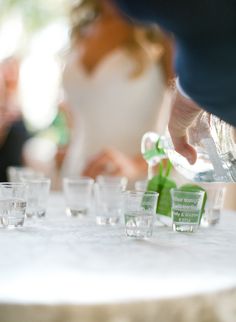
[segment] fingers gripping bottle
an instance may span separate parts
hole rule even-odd
[[[192,125],[188,130],[188,141],[197,150],[197,161],[192,165],[182,156],[175,151],[169,134],[167,133],[165,137],[160,137],[158,134],[151,132],[144,134],[141,145],[141,151],[145,160],[147,161],[149,168],[149,180],[151,176],[151,166],[161,160],[161,158],[168,157],[176,170],[187,179],[196,182],[236,182],[236,129],[213,115],[209,114],[206,112],[201,112]],[[163,148],[160,154],[160,146]],[[158,144],[158,149],[155,148]]]

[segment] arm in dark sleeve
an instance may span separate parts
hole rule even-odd
[[[236,127],[236,92],[235,88],[236,80],[236,0],[195,1],[183,0],[176,1],[168,0],[147,0],[143,1],[129,0],[114,0],[127,17],[136,22],[145,23],[157,23],[165,29],[173,33],[175,37],[176,44],[175,63],[175,71],[179,78],[180,85],[186,94],[200,106],[211,113],[216,115]]]

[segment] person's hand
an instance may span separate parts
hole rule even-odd
[[[168,126],[169,130],[174,146],[175,150],[186,158],[190,164],[195,164],[197,156],[195,149],[188,143],[187,130],[191,125],[194,120],[199,114],[202,110],[197,104],[190,99],[184,97],[177,91],[173,97],[172,108],[169,122]]]
[[[146,164],[141,155],[135,158],[128,157],[124,154],[117,150],[109,148],[103,151],[93,157],[88,163],[86,167],[83,172],[83,176],[89,176],[95,179],[99,175],[104,175],[125,176],[129,178],[129,179],[133,179],[137,177],[141,174],[146,171]]]

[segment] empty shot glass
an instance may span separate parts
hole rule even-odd
[[[184,191],[177,189],[171,189],[172,209],[172,226],[174,231],[181,232],[195,232],[198,228],[200,223],[201,217],[203,210],[203,204],[205,193],[205,191],[196,191],[194,192]]]
[[[67,177],[63,179],[63,190],[66,203],[66,213],[68,216],[77,217],[86,216],[90,212],[92,204],[92,195],[94,180],[89,177]]]
[[[224,203],[226,188],[225,184],[223,183],[203,183],[202,182],[201,187],[203,187],[206,192],[207,196],[205,208],[202,218],[201,223],[204,226],[213,226],[219,223]]]
[[[44,175],[40,172],[36,171],[33,169],[28,167],[20,166],[8,166],[7,169],[7,177],[9,182],[20,182],[22,176],[32,176],[39,175],[43,176]]]
[[[123,206],[125,226],[126,235],[129,237],[142,238],[147,238],[152,236],[153,227],[153,223],[158,197],[158,192],[134,191],[126,191],[123,195],[123,202],[124,200]]]
[[[2,227],[10,228],[14,228],[19,226],[23,226],[25,217],[26,209],[26,185],[23,183],[0,183],[0,222]]]
[[[96,177],[96,182],[99,184],[107,184],[121,186],[122,190],[125,190],[127,186],[128,182],[128,181],[127,177],[123,176],[119,176],[105,175],[100,175]]]
[[[95,205],[96,221],[98,225],[115,225],[121,222],[122,214],[122,193],[124,190],[126,185],[119,181],[108,181],[104,182],[96,182],[94,187],[95,199]]]
[[[21,181],[25,183],[26,185],[26,201],[27,199],[26,215],[28,218],[37,217],[44,217],[46,213],[47,205],[47,203],[49,195],[51,180],[49,178],[33,176],[29,175],[24,175],[26,176],[21,176]]]
[[[134,187],[136,191],[146,191],[148,184],[148,180],[138,180],[134,183]]]

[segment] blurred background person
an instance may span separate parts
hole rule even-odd
[[[22,115],[21,108],[19,101],[18,90],[20,61],[15,57],[9,57],[0,62],[0,181],[7,181],[7,167],[12,166],[24,166],[23,153],[23,149],[25,142],[30,138],[30,134],[26,128]]]
[[[144,133],[151,130],[163,132],[168,121],[169,105],[167,86],[168,82],[172,77],[171,62],[171,47],[170,42],[157,27],[144,28],[140,26],[134,26],[122,18],[117,10],[109,0],[84,0],[73,6],[71,13],[71,49],[66,59],[63,76],[63,80],[66,102],[72,117],[72,126],[71,141],[63,165],[63,175],[86,175],[94,178],[100,174],[113,175],[126,175],[131,181],[147,176],[146,164],[141,155],[140,150],[141,139]]]

